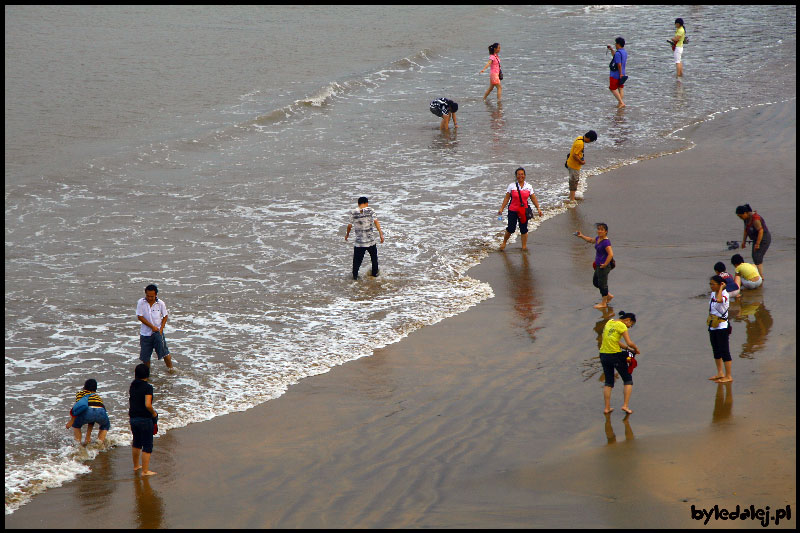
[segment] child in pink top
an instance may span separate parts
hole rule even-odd
[[[500,61],[498,55],[500,51],[500,47],[499,43],[495,43],[489,46],[490,59],[480,73],[482,73],[488,68],[490,68],[490,86],[487,90],[483,98],[485,100],[493,89],[497,86],[497,100],[501,100],[502,88],[500,79],[501,69]]]

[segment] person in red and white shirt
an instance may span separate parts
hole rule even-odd
[[[502,212],[508,204],[508,225],[505,233],[503,242],[499,249],[504,250],[510,237],[516,230],[517,223],[519,223],[521,236],[522,250],[527,250],[527,237],[528,229],[527,225],[528,221],[525,212],[529,201],[532,200],[537,210],[539,217],[543,215],[534,192],[531,184],[525,182],[525,169],[520,167],[515,171],[516,181],[508,186],[502,205],[497,215],[502,215]]]

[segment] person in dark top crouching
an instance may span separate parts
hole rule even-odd
[[[449,123],[451,115],[456,129],[458,126],[456,117],[456,113],[459,107],[457,103],[449,99],[443,97],[430,102],[430,111],[435,115],[442,118],[440,129],[444,130],[449,128]]]
[[[149,464],[153,446],[154,424],[158,416],[152,405],[154,388],[147,381],[149,377],[149,368],[146,364],[142,363],[135,367],[135,380],[131,383],[129,391],[130,399],[129,407],[130,426],[133,437],[132,452],[134,472],[141,469],[141,475],[146,477],[157,473],[149,470]]]

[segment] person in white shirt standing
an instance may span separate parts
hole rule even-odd
[[[157,297],[158,289],[156,285],[150,284],[145,289],[145,297],[140,299],[137,304],[137,318],[141,322],[140,335],[140,360],[149,367],[152,353],[155,349],[159,360],[163,358],[168,369],[172,371],[173,367],[170,354],[163,334],[163,330],[168,318],[168,313],[165,303]]]
[[[729,297],[724,279],[720,276],[716,275],[710,278],[709,284],[711,291],[709,305],[709,314],[707,322],[710,340],[712,347],[717,373],[708,379],[717,383],[725,383],[733,381],[731,369],[732,363],[729,347],[729,337],[731,330],[728,323]]]

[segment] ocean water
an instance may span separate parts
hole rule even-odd
[[[135,305],[147,283],[156,282],[171,314],[165,332],[179,373],[167,376],[162,362],[152,365],[160,429],[167,430],[247,408],[280,396],[293,383],[359,357],[493,296],[490,286],[470,278],[468,270],[502,241],[503,226],[495,216],[516,167],[525,167],[547,219],[562,212],[568,186],[563,161],[575,136],[594,128],[600,137],[586,149],[586,177],[646,158],[691,148],[678,130],[721,111],[796,98],[796,6],[728,6],[677,8],[616,6],[500,7],[116,7],[6,6],[5,307],[5,498],[7,515],[40,492],[90,470],[98,449],[77,449],[65,425],[75,392],[92,376],[111,416],[110,443],[127,447],[127,391],[139,353]],[[381,277],[351,280],[352,245],[344,241],[347,213],[362,194],[371,198],[387,238],[379,248]],[[625,111],[618,111],[609,91],[606,48],[620,34],[629,53]],[[480,75],[492,42],[502,43],[503,101],[482,101],[489,74]],[[427,104],[442,95],[459,102],[459,129],[442,134]],[[678,83],[668,40],[678,15],[686,20],[685,79]]]

